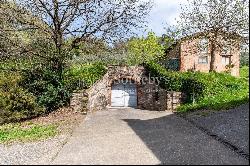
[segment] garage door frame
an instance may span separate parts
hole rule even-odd
[[[136,83],[121,83],[119,84],[113,84],[111,85],[110,102],[110,106],[113,107],[120,107],[124,108],[128,107],[135,108],[138,106],[138,87]],[[123,104],[113,105],[113,94],[114,86],[120,86],[122,87],[123,85],[123,91],[119,93],[123,93],[120,96],[122,96],[120,99],[122,100]],[[126,86],[130,86],[130,88],[132,84],[134,86],[135,94],[136,95],[125,95],[130,93],[125,93],[126,91]],[[130,99],[134,97],[135,97],[135,103],[131,103],[128,101],[126,101],[126,97],[128,97]],[[116,98],[118,99],[116,100],[119,100],[119,97]],[[120,95],[118,93],[117,96],[119,96]]]

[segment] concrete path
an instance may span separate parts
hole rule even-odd
[[[228,165],[233,164],[248,164],[248,160],[243,158],[233,151],[204,133],[185,120],[170,113],[162,112],[154,112],[130,109],[129,110],[123,109],[125,110],[112,110],[94,113],[88,116],[85,122],[84,122],[76,129],[68,142],[62,149],[55,158],[52,164],[65,164],[69,165],[73,164],[82,165],[88,164],[92,165],[97,164],[137,164],[141,165],[148,164],[224,164]]]

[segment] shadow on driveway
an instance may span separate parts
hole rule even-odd
[[[238,151],[243,154],[248,158],[249,158],[249,103],[240,106],[236,108],[224,111],[211,111],[207,110],[195,112],[187,115],[185,117],[188,121],[201,128],[212,135],[213,135],[219,138],[224,142],[225,142],[233,147],[232,148]]]
[[[197,165],[202,164],[219,164],[226,165],[249,164],[249,161],[230,150],[230,149],[211,137],[207,135],[197,128],[192,125],[182,118],[175,115],[170,115],[154,119],[145,120],[135,119],[125,119],[124,121],[128,124],[158,159],[163,164],[193,164]]]
[[[169,112],[155,112],[143,110],[138,110],[130,109],[112,109],[89,114],[85,120],[76,128],[71,137],[54,159],[52,164],[56,165],[60,165],[64,164],[69,165],[148,165],[171,164],[177,164],[188,165],[193,164],[197,165],[202,164],[212,164],[216,165],[221,164],[227,165],[248,164],[247,160],[216,140],[211,137],[184,119]]]

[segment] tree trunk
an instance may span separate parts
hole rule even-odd
[[[216,59],[215,55],[217,48],[217,43],[218,45],[217,40],[218,34],[218,30],[217,30],[213,32],[213,36],[210,38],[211,42],[211,55],[210,68],[210,72],[215,71],[216,69],[215,61]]]
[[[210,68],[210,72],[215,71],[216,67],[215,69],[215,54],[216,46],[214,41],[212,41],[211,44],[211,55]]]

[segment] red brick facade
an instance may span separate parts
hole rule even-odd
[[[196,37],[198,38],[193,38],[182,40],[176,44],[176,45],[173,49],[168,52],[167,57],[167,58],[172,59],[179,59],[179,71],[183,71],[183,72],[191,70],[195,71],[208,72],[210,71],[211,53],[211,42],[210,40],[203,37]],[[226,43],[228,44],[227,49],[231,50],[226,53],[225,53],[221,50],[224,46],[222,43],[220,47],[215,47],[215,71],[218,72],[223,72],[228,71],[234,76],[239,76],[240,60],[240,45],[238,41],[236,40]],[[200,48],[200,44],[201,40],[203,40],[206,39],[207,41],[207,48],[206,52],[202,52]],[[228,66],[232,66],[229,69]],[[230,64],[232,65],[228,65],[228,63]]]

